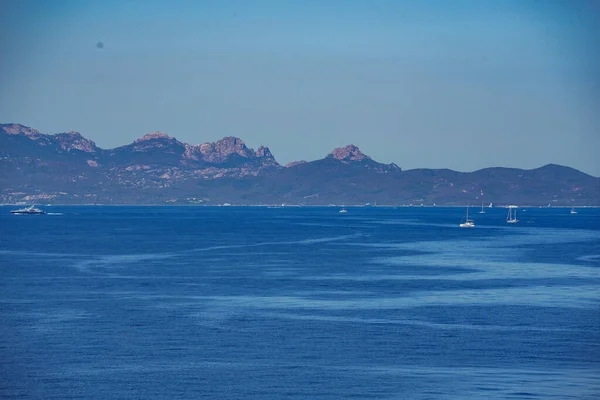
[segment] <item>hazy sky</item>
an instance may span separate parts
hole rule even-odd
[[[332,148],[352,143],[379,162],[395,162],[404,169],[445,167],[467,172],[489,166],[535,168],[551,162],[568,165],[600,177],[600,2],[588,0],[358,1],[349,0],[295,1],[208,1],[96,0],[50,1],[0,0],[0,122],[18,122],[49,133],[77,130],[105,149],[126,144],[148,132],[160,130],[191,144],[213,141],[229,135],[241,137],[250,147],[269,146],[279,163],[323,158]]]

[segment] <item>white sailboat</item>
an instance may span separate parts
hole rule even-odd
[[[465,222],[460,224],[459,227],[464,228],[473,228],[475,225],[473,220],[469,220],[468,212],[469,208],[468,204],[467,206]]]
[[[479,214],[485,214],[484,208],[484,204],[482,203],[481,207],[481,211],[479,211]]]
[[[517,206],[511,205],[507,208],[509,209],[507,216],[506,222],[509,223],[514,224],[519,222],[519,220],[517,218],[516,212]],[[514,208],[514,214],[512,211]]]
[[[571,207],[570,214],[577,214],[577,213],[573,207],[572,209]]]

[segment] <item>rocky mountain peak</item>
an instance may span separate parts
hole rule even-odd
[[[224,137],[223,139],[219,140],[215,143],[215,148],[221,153],[225,153],[229,154],[236,153],[245,153],[249,150],[242,139],[235,137]]]
[[[256,155],[245,145],[244,141],[236,137],[224,137],[224,138],[215,142],[207,142],[200,145],[200,150],[205,160],[209,162],[222,162],[231,155],[236,154],[246,158],[250,158]]]
[[[135,152],[154,152],[158,151],[167,154],[175,154],[184,153],[185,149],[184,145],[173,137],[161,132],[152,132],[136,140],[130,145],[123,148],[128,148]]]
[[[61,133],[53,135],[58,144],[62,149],[66,151],[77,150],[85,152],[94,152],[98,149],[95,143],[91,140],[84,137],[78,132],[72,131],[65,133]]]
[[[370,158],[362,153],[358,147],[354,145],[350,144],[350,145],[343,147],[336,148],[330,153],[329,153],[328,157],[333,158],[337,160],[349,162],[350,161],[360,161],[365,160]]]
[[[256,156],[259,157],[270,158],[274,158],[268,147],[262,146],[260,146],[256,151]]]
[[[137,139],[134,143],[138,143],[150,140],[157,139],[166,139],[170,140],[174,138],[164,133],[157,131],[144,135],[142,138]]]
[[[35,129],[19,124],[16,124],[1,124],[0,129],[9,135],[23,135],[33,137],[41,135],[39,131]]]

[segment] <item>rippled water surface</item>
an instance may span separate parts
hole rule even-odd
[[[458,229],[464,210],[455,208],[351,208],[343,215],[336,208],[138,207],[46,207],[56,215],[10,216],[8,207],[0,207],[0,399],[172,399],[176,398],[247,399],[369,399],[600,399],[600,209],[582,209],[572,216],[567,209],[519,209],[519,225],[505,224],[505,209],[488,209],[486,214],[475,214],[476,229]]]

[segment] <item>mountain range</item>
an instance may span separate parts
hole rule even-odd
[[[102,149],[76,131],[49,135],[20,124],[0,124],[0,203],[77,204],[197,204],[214,205],[226,203],[251,205],[266,204],[295,204],[314,205],[345,204],[418,205],[513,204],[571,206],[600,206],[600,179],[568,167],[551,164],[532,170],[495,167],[466,173],[443,169],[423,169],[403,170],[395,164],[382,164],[362,153],[358,147],[351,145],[334,149],[322,160],[293,162],[283,166],[278,163],[268,147],[248,148],[240,138],[226,137],[215,142],[191,145],[160,132],[150,133],[127,145],[112,149]]]

